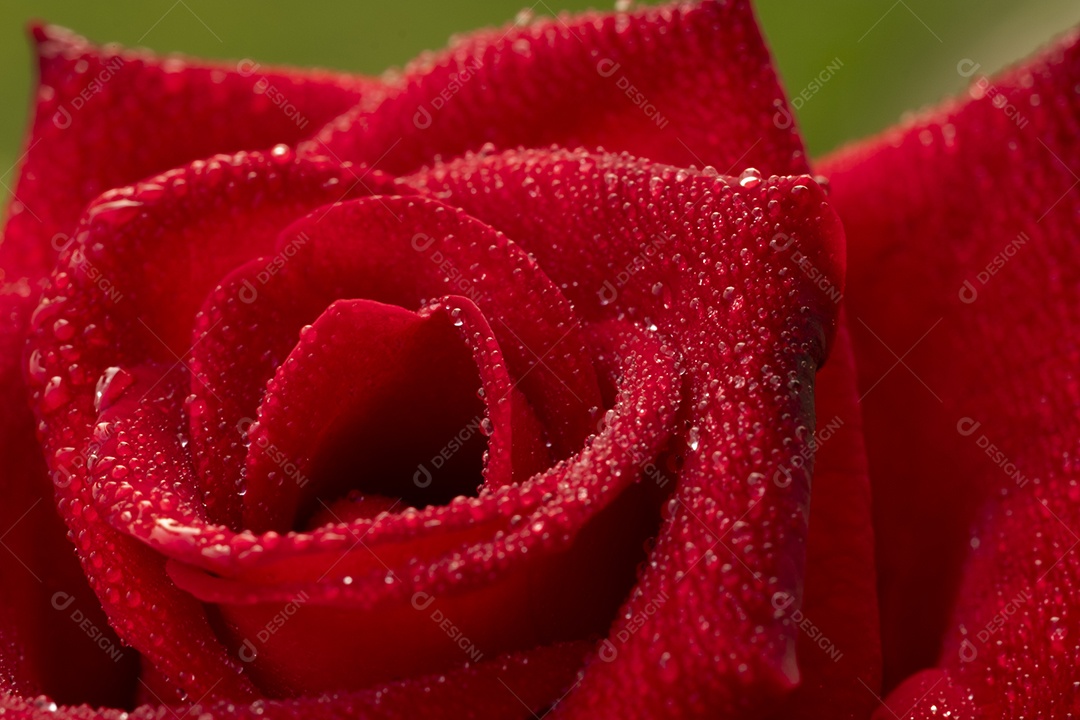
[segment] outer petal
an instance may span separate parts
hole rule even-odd
[[[22,641],[26,648],[22,668],[43,675],[34,692],[46,691],[63,701],[73,696],[93,702],[123,703],[127,700],[99,694],[117,684],[102,679],[109,674],[130,669],[138,654],[128,649],[119,665],[111,661],[75,621],[66,622],[49,602],[56,591],[75,597],[74,610],[89,618],[105,639],[119,648],[77,567],[70,563],[72,548],[56,523],[51,498],[53,490],[36,442],[30,417],[16,408],[27,406],[21,368],[17,367],[28,317],[39,292],[38,285],[60,251],[70,246],[77,219],[88,202],[103,191],[219,151],[295,142],[357,100],[374,82],[322,73],[303,73],[265,69],[249,62],[236,67],[200,65],[177,58],[157,59],[147,53],[95,48],[83,39],[56,27],[34,27],[41,72],[35,116],[0,248],[0,279],[2,283],[4,368],[0,380],[8,407],[16,409],[4,416],[2,463],[5,484],[11,483],[18,492],[5,492],[5,507],[14,513],[2,529],[15,531],[3,537],[33,569],[28,573],[9,552],[11,571],[4,570],[3,585],[12,598],[19,597]],[[104,674],[65,671],[65,662],[97,669]],[[45,502],[19,519],[37,498]],[[60,484],[68,483],[68,476],[62,473],[52,476]],[[86,457],[77,454],[72,460],[85,464]],[[35,573],[46,582],[39,584],[30,573]],[[26,622],[37,615],[41,622]]]
[[[816,430],[806,450],[813,453],[814,466],[810,512],[805,593],[801,607],[792,598],[779,593],[771,599],[778,612],[798,628],[797,655],[802,676],[800,686],[789,698],[776,718],[841,718],[865,720],[878,704],[873,694],[881,691],[881,651],[874,557],[870,486],[863,436],[863,426],[855,382],[853,351],[846,316],[842,313],[836,341],[828,362],[816,378],[815,398]],[[773,476],[773,482],[786,487],[809,457],[799,456]]]
[[[143,51],[129,51],[110,46],[100,48],[62,28],[46,26],[32,28],[41,69],[33,122],[0,251],[0,261],[9,282],[26,275],[34,282],[51,269],[59,250],[64,248],[86,204],[99,194],[213,154],[269,148],[278,143],[293,144],[314,132],[320,125],[357,102],[362,95],[377,85],[375,81],[327,73],[264,68],[249,59],[234,65],[210,65],[177,57],[159,58]]]
[[[64,484],[66,475],[50,476],[37,445],[21,360],[24,341],[20,329],[25,298],[0,294],[0,404],[5,409],[0,415],[0,626],[0,691],[32,696],[45,692],[63,701],[77,700],[113,706],[128,703],[137,667],[137,653],[123,646],[111,631],[97,601],[82,574],[63,523],[57,515],[53,503],[53,482]],[[91,637],[78,624],[83,619],[99,636]]]
[[[574,672],[588,648],[588,643],[580,642],[543,647],[524,653],[507,655],[440,675],[433,675],[381,686],[365,691],[283,701],[260,700],[243,704],[204,700],[185,706],[145,704],[130,712],[117,709],[95,710],[87,705],[60,707],[48,697],[40,696],[32,699],[0,694],[0,714],[36,720],[174,720],[192,715],[197,718],[210,717],[234,720],[355,720],[406,720],[420,716],[437,720],[527,720],[545,712],[551,701],[567,691]]]
[[[614,13],[559,17],[470,35],[439,54],[422,56],[382,93],[372,94],[304,146],[304,152],[366,162],[395,173],[411,171],[439,157],[451,158],[490,142],[498,148],[564,146],[623,151],[684,167],[712,165],[724,172],[755,165],[768,173],[795,174],[806,171],[805,156],[748,0],[702,0]]]
[[[1080,38],[1075,32],[1024,66],[993,80],[976,78],[967,99],[951,102],[871,141],[844,150],[822,163],[851,240],[849,292],[875,493],[887,670],[892,684],[915,669],[937,662],[949,678],[950,692],[973,693],[977,705],[994,717],[1063,716],[1074,707],[1078,665],[1070,659],[1080,628],[1072,599],[1079,560],[1075,551],[1080,528],[1077,452],[1080,441],[1078,362],[1080,358],[1080,260],[1076,240],[1080,200]],[[966,60],[957,69],[967,74],[978,68]]]

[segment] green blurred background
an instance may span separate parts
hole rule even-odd
[[[968,57],[982,65],[980,73],[992,72],[1021,58],[1051,38],[1080,23],[1080,1],[1063,0],[757,0],[758,14],[789,96],[795,97],[831,64],[831,77],[803,103],[797,114],[811,152],[818,156],[841,143],[877,131],[898,120],[904,111],[921,107],[962,89],[967,81],[957,73],[957,62]],[[253,58],[262,62],[322,66],[375,74],[390,66],[399,66],[422,50],[442,48],[451,34],[512,20],[531,0],[411,0],[352,2],[341,0],[234,0],[227,3],[210,0],[110,0],[90,3],[71,0],[1,0],[0,5],[0,172],[8,176],[21,151],[32,73],[25,23],[36,17],[67,26],[95,40],[215,58]],[[538,0],[531,11],[538,15],[597,6],[596,0]]]

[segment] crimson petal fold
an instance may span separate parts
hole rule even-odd
[[[622,151],[679,166],[712,165],[727,173],[750,165],[777,174],[804,172],[807,166],[802,145],[748,0],[701,0],[613,13],[544,18],[518,26],[481,31],[464,37],[442,53],[423,55],[380,92],[373,92],[302,147],[301,152],[371,164],[394,174],[412,171],[439,158],[447,159],[492,143],[497,148],[563,146]]]
[[[1077,664],[1064,660],[1080,631],[1070,598],[1075,584],[1080,517],[1077,509],[1080,384],[1076,370],[1080,355],[1080,258],[1075,237],[1080,204],[1080,37],[1074,31],[1026,63],[993,79],[975,75],[968,93],[875,138],[846,148],[822,162],[820,170],[831,178],[833,200],[850,238],[849,298],[875,503],[887,686],[894,686],[915,670],[937,665],[932,675],[954,696],[992,717],[1058,716],[1075,711]],[[903,684],[896,697],[913,697],[929,675],[921,674]],[[979,69],[964,62],[961,73]]]

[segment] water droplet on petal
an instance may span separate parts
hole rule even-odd
[[[43,392],[41,404],[42,411],[47,414],[55,411],[66,404],[70,401],[70,393],[62,378],[58,376],[53,376],[47,384]]]
[[[748,168],[742,172],[739,178],[739,185],[745,188],[753,188],[758,186],[762,180],[761,172],[755,168]]]
[[[87,224],[97,221],[106,223],[111,226],[116,226],[127,222],[135,217],[142,209],[144,203],[128,199],[119,199],[114,201],[97,204],[88,209],[86,215]]]
[[[133,384],[134,378],[131,374],[121,368],[113,366],[106,369],[99,378],[96,386],[94,404],[95,410],[99,413],[114,404],[123,394],[125,390]]]
[[[292,160],[293,154],[293,150],[288,145],[282,144],[277,144],[272,149],[270,154],[274,161],[279,164],[284,164]]]

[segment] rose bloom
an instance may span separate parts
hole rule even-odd
[[[34,27],[41,72],[34,115],[3,236],[0,451],[0,716],[66,718],[696,718],[1073,717],[1077,705],[1079,616],[1073,602],[1080,538],[1080,251],[1080,44],[1072,33],[1024,65],[990,80],[968,66],[970,92],[815,163],[807,158],[748,1],[702,2],[544,20],[474,34],[381,79],[265,67],[252,60],[217,65],[93,45],[61,28]]]

